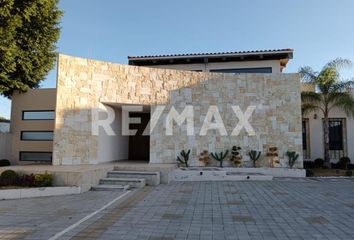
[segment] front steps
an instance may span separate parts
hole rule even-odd
[[[113,171],[109,171],[106,178],[100,179],[99,184],[91,189],[97,191],[125,191],[132,188],[141,188],[147,185],[152,186],[156,186],[160,184],[160,172],[156,172],[134,171],[120,171],[115,167]]]

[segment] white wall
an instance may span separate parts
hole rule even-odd
[[[128,159],[129,143],[129,136],[122,136],[122,110],[120,109],[114,108],[115,118],[111,126],[116,135],[112,136],[107,135],[106,131],[104,131],[102,127],[100,127],[98,139],[98,163],[109,162],[117,160],[123,160]],[[105,119],[105,116],[102,117]]]
[[[0,133],[0,159],[8,159],[10,158],[11,146],[11,134],[7,133]]]
[[[310,139],[311,159],[313,160],[317,158],[324,158],[323,132],[322,127],[322,121],[323,115],[321,112],[317,112],[317,119],[314,119],[314,113],[310,113],[305,117],[309,119]],[[330,113],[329,118],[346,118],[346,132],[347,142],[348,156],[351,160],[352,163],[354,163],[354,120],[352,117],[348,117],[344,112],[339,109],[333,109]]]
[[[148,67],[157,68],[171,69],[184,70],[198,70],[206,72],[209,72],[210,69],[224,69],[245,68],[253,68],[268,67],[272,67],[272,73],[280,73],[280,64],[279,60],[265,60],[263,61],[251,61],[229,62],[214,63],[198,64],[182,64],[160,65],[150,66]]]

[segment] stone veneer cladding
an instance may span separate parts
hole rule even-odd
[[[197,156],[202,150],[217,151],[228,149],[235,145],[242,146],[245,156],[249,149],[257,149],[265,153],[268,146],[278,146],[280,158],[285,159],[284,154],[289,149],[302,153],[302,147],[300,89],[300,77],[296,74],[243,74],[239,75],[215,73],[208,73],[139,67],[59,55],[58,66],[56,116],[53,161],[53,165],[68,164],[88,164],[97,162],[98,137],[91,134],[91,109],[98,108],[99,103],[145,104],[152,105],[152,112],[158,104],[168,105],[165,110],[150,138],[150,163],[174,163],[176,155],[183,149],[192,149],[192,165],[198,165]],[[243,112],[248,106],[253,105],[258,106],[249,121],[256,132],[256,136],[248,136],[243,128],[239,136],[220,136],[217,131],[212,130],[205,136],[198,136],[210,104],[218,106],[227,131],[229,135],[239,121],[230,106],[239,105]],[[195,136],[187,136],[185,125],[180,128],[175,127],[173,136],[165,136],[164,117],[173,105],[180,113],[185,105],[194,105],[194,116]],[[296,167],[302,167],[302,155],[300,157]],[[267,166],[265,159],[260,165]]]

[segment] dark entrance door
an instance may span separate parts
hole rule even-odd
[[[136,135],[132,136],[129,136],[129,160],[146,160],[148,163],[149,159],[150,141],[150,137],[148,136],[142,135],[150,119],[150,113],[130,113],[130,118],[139,117],[142,123],[138,124],[130,124],[129,126],[131,130],[136,129],[137,131]]]

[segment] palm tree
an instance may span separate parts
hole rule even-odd
[[[341,81],[339,71],[344,67],[350,67],[352,64],[350,60],[338,58],[327,63],[320,72],[314,71],[311,67],[307,66],[300,68],[299,72],[302,78],[303,82],[312,84],[316,86],[316,91],[305,91],[301,93],[302,103],[302,111],[303,115],[310,112],[317,112],[319,111],[323,113],[324,135],[324,158],[326,166],[330,166],[329,127],[329,113],[333,108],[337,108],[341,109],[349,115],[354,115],[354,98],[351,92],[354,86],[354,81]]]

